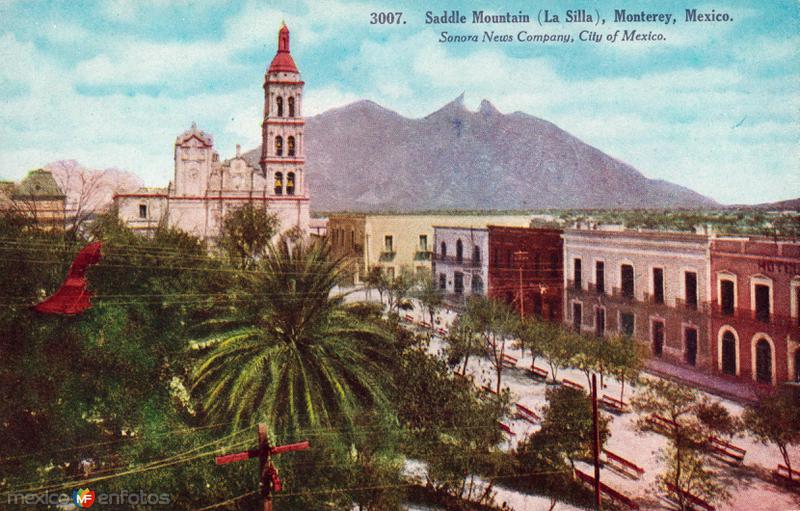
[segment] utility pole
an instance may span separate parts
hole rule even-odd
[[[523,278],[523,268],[524,264],[528,259],[528,252],[520,250],[513,253],[514,262],[518,265],[519,277],[519,283],[518,281],[519,289],[519,301],[520,317],[524,319],[524,301]]]
[[[271,462],[271,455],[308,449],[310,445],[308,441],[280,446],[270,447],[266,424],[258,423],[258,447],[242,452],[215,457],[216,464],[221,465],[257,457],[259,458],[259,491],[262,501],[262,511],[272,511],[272,492],[281,491],[281,482],[277,470]]]
[[[592,410],[593,432],[593,448],[594,474],[595,510],[600,511],[602,506],[600,479],[600,465],[599,461],[600,453],[600,439],[598,414],[597,391],[597,381],[596,374],[592,373]]]

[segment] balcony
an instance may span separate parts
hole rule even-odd
[[[385,250],[379,253],[379,262],[389,262],[393,261],[396,255],[396,251],[387,251]]]
[[[443,256],[437,253],[432,254],[434,260],[439,263],[447,264],[457,266],[468,268],[476,268],[481,266],[481,260],[474,260],[470,258],[463,258],[459,260],[456,256]]]
[[[634,301],[635,299],[635,294],[633,290],[626,290],[622,288],[614,287],[612,289],[612,297],[623,300]]]
[[[431,251],[423,250],[418,250],[415,252],[414,259],[416,261],[431,261],[433,257],[433,253]]]
[[[728,321],[739,321],[754,324],[762,324],[776,327],[800,329],[800,319],[789,315],[781,314],[770,314],[762,313],[749,309],[743,309],[735,308],[732,313],[728,310],[724,310],[719,303],[715,302],[710,304],[710,314],[716,318]]]

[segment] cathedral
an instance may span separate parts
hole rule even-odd
[[[148,232],[163,223],[211,241],[219,235],[223,220],[228,212],[247,203],[277,215],[280,222],[279,233],[298,227],[305,234],[309,229],[309,195],[304,170],[304,120],[302,116],[303,82],[290,51],[290,36],[288,28],[283,24],[278,35],[278,50],[265,74],[261,154],[255,157],[242,154],[238,144],[235,157],[221,161],[214,147],[213,137],[192,124],[191,128],[177,137],[174,147],[174,179],[167,188],[144,188],[130,194],[117,194],[114,199],[121,219],[132,229]]]

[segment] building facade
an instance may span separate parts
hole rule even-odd
[[[434,226],[434,261],[432,267],[433,277],[438,287],[444,294],[450,303],[463,303],[466,297],[474,295],[483,296],[487,295],[487,285],[489,277],[488,257],[489,247],[489,228]]]
[[[562,321],[563,283],[563,248],[562,231],[554,229],[502,227],[493,225],[488,227],[488,293],[490,297],[502,300],[517,309],[525,316],[533,315],[553,321]]]
[[[329,215],[327,233],[331,246],[331,257],[347,259],[351,283],[360,283],[369,269],[377,266],[393,276],[404,270],[415,272],[431,272],[434,240],[434,226],[462,227],[479,229],[491,224],[497,225],[526,226],[530,223],[530,215],[476,215],[412,214],[356,214],[342,213]]]
[[[730,238],[720,237],[711,241],[711,296],[712,302],[711,353],[715,372],[724,377],[772,385],[787,381],[800,381],[800,246],[800,242],[751,237]]]
[[[0,209],[14,212],[30,218],[41,228],[49,230],[64,230],[66,219],[66,194],[61,189],[50,171],[45,169],[37,169],[29,172],[27,176],[18,184],[11,182],[0,182]]]
[[[303,90],[304,83],[290,53],[288,28],[284,25],[278,33],[278,50],[265,74],[261,153],[257,158],[242,154],[238,145],[235,158],[221,161],[214,147],[213,137],[192,125],[190,129],[177,137],[174,146],[174,179],[166,189],[141,189],[135,193],[115,195],[115,202],[121,218],[133,229],[148,231],[163,223],[211,241],[219,235],[223,220],[228,212],[248,203],[277,215],[281,232],[296,228],[307,234],[309,227],[309,197],[304,168],[304,120],[302,116]]]
[[[709,236],[699,234],[591,229],[569,229],[564,231],[565,296],[564,301],[565,322],[580,330],[600,336],[613,332],[627,335],[649,346],[652,357],[709,373],[715,361],[711,349],[709,304],[712,298],[710,284]]]

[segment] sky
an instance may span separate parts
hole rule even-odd
[[[648,177],[667,180],[689,187],[724,204],[768,202],[800,197],[800,3],[796,0],[688,4],[662,1],[573,2],[570,6],[607,20],[606,25],[554,23],[541,26],[536,22],[542,8],[565,16],[564,2],[501,1],[449,2],[360,1],[122,0],[61,2],[0,0],[0,179],[20,179],[29,170],[60,159],[74,159],[91,168],[119,168],[137,173],[148,186],[164,186],[173,176],[172,154],[175,138],[193,123],[213,135],[221,158],[232,157],[238,142],[245,150],[259,145],[263,102],[263,75],[277,48],[277,32],[283,19],[291,30],[291,51],[305,81],[304,115],[309,116],[362,99],[370,99],[405,116],[422,118],[464,92],[466,106],[474,110],[485,97],[504,113],[521,111],[547,120],[614,157],[633,165]],[[606,35],[625,28],[664,33],[665,41],[617,43],[440,43],[441,32],[482,35],[486,29],[515,36],[520,32],[577,35],[583,28]],[[477,8],[498,13],[523,11],[534,19],[527,25],[426,25],[425,11],[459,10],[469,18]],[[676,24],[613,24],[614,9],[673,14]],[[731,22],[685,23],[685,9],[729,14]],[[370,25],[370,12],[402,12],[404,24]]]

